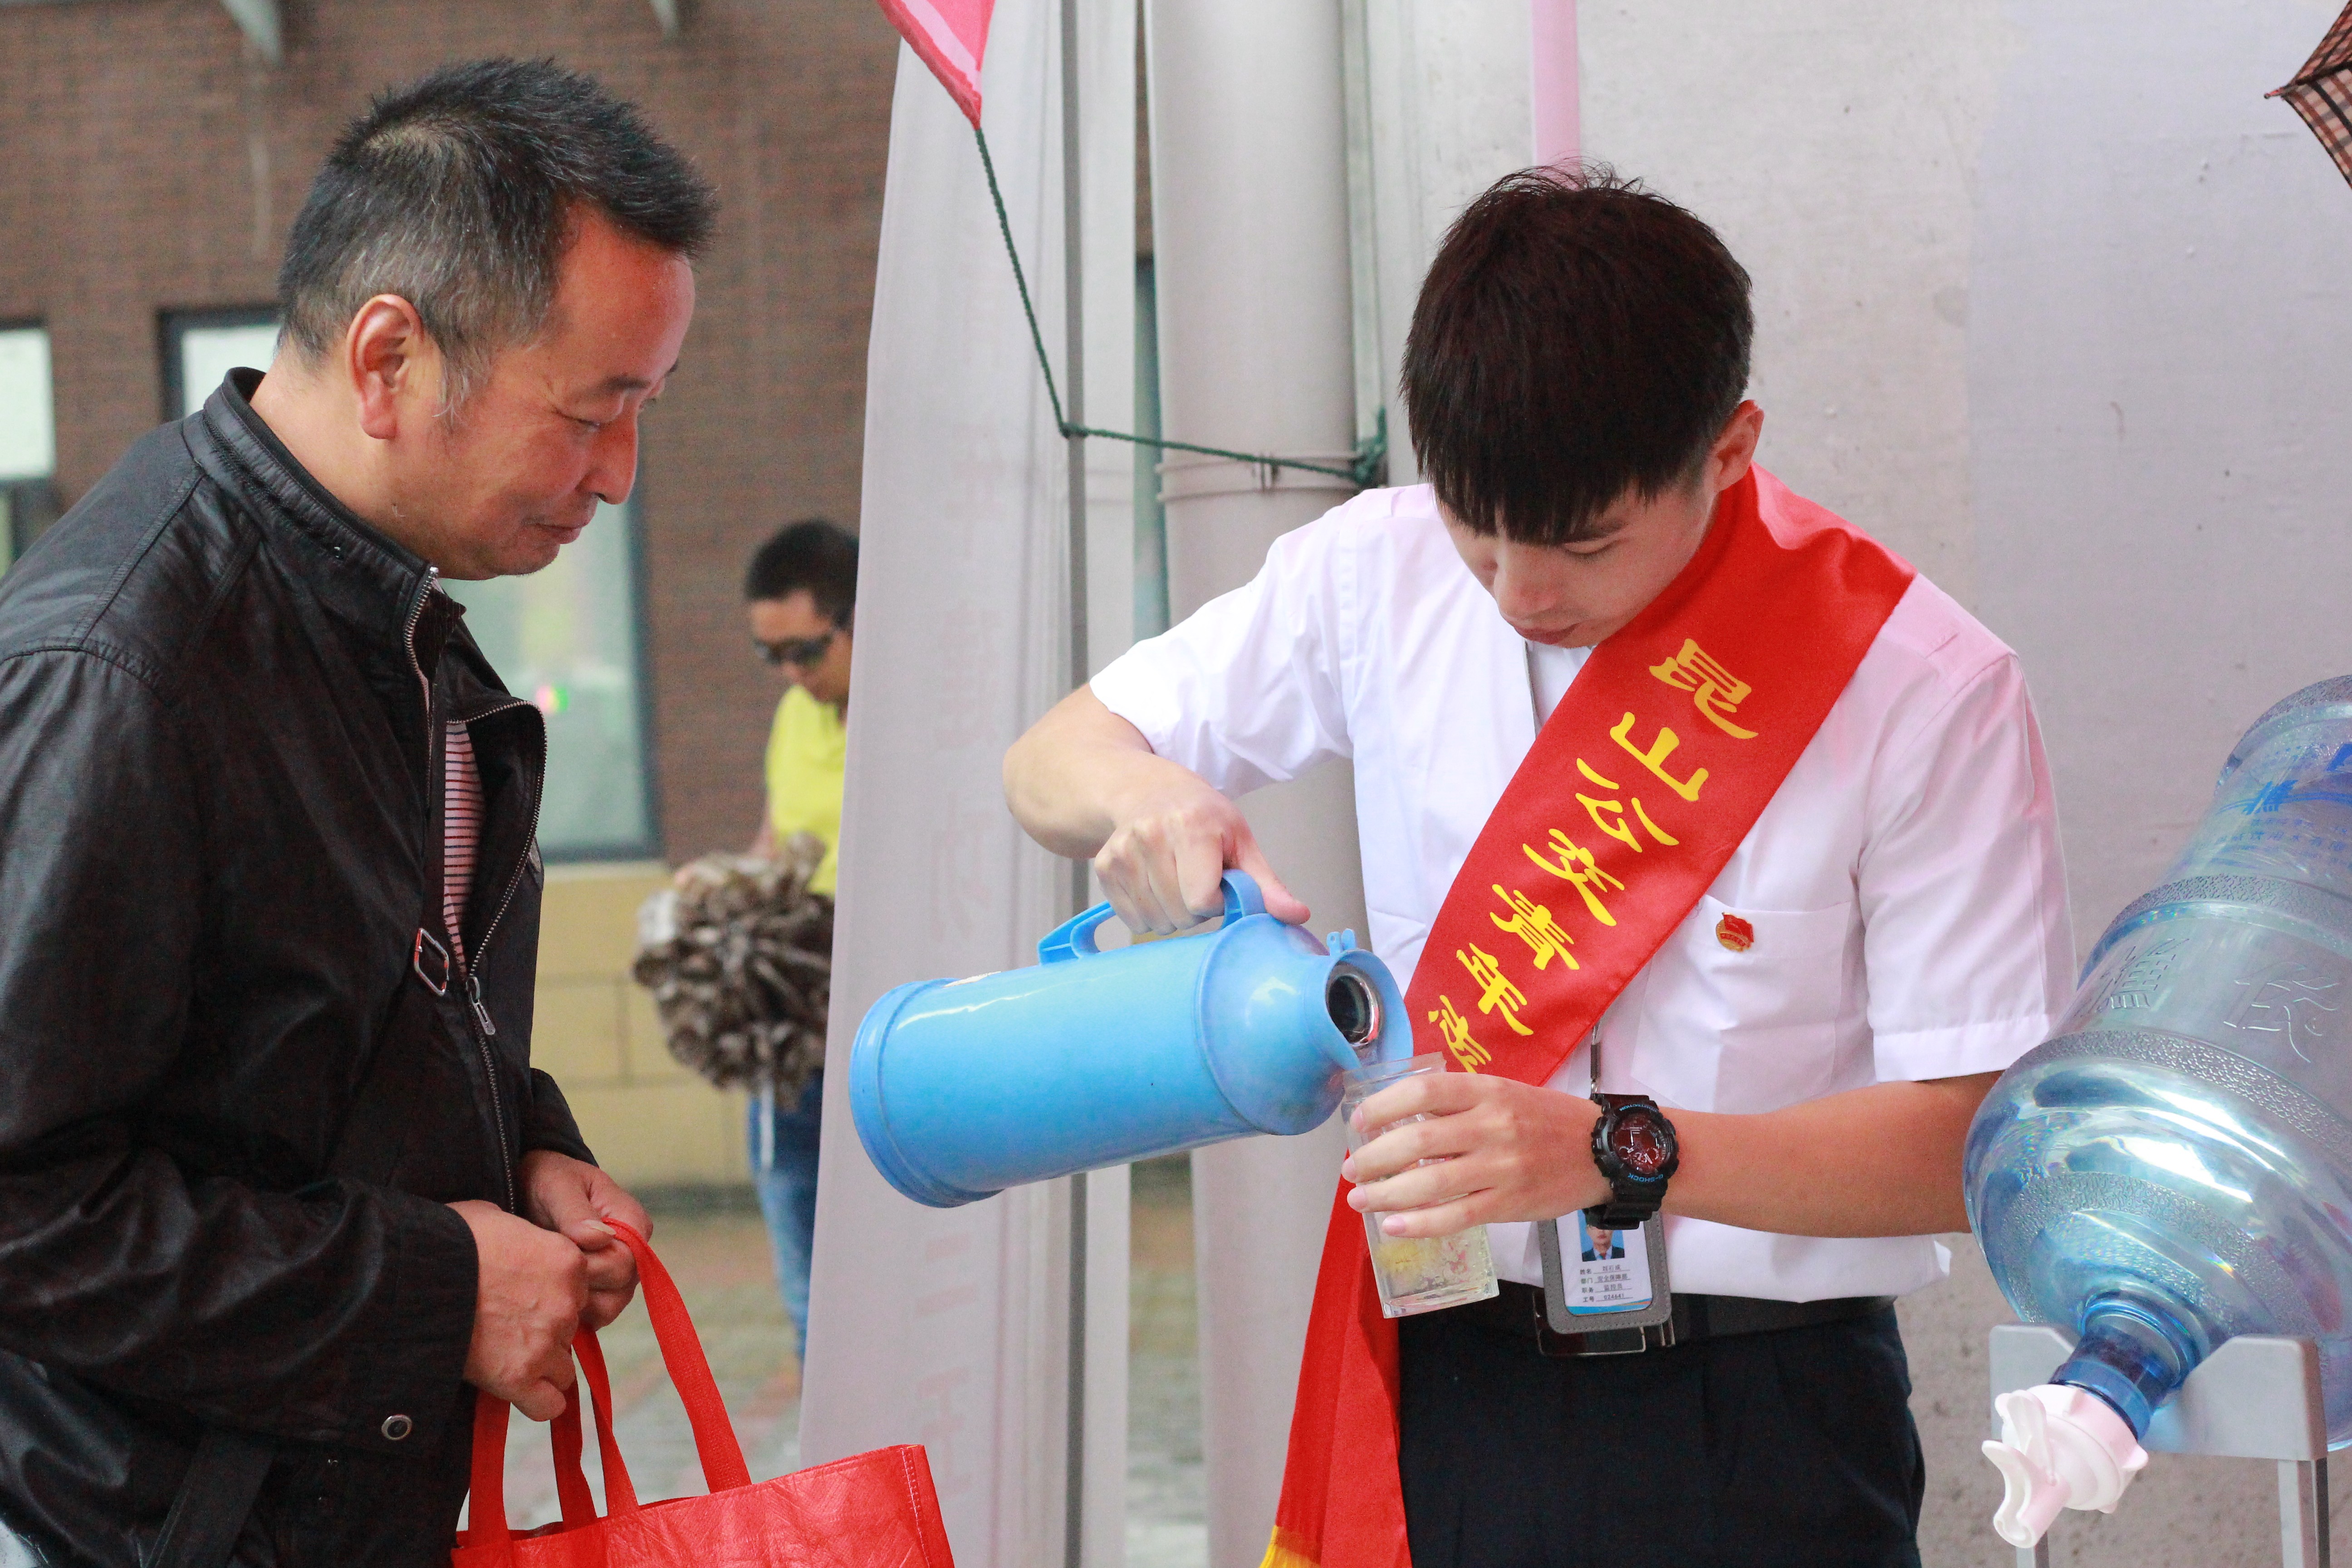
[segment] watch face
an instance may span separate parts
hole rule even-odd
[[[1639,1106],[1622,1110],[1609,1131],[1609,1147],[1629,1174],[1638,1179],[1654,1179],[1662,1173],[1673,1151],[1668,1136],[1656,1113]]]

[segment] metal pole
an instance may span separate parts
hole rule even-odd
[[[1066,418],[1072,427],[1085,425],[1082,192],[1078,108],[1079,79],[1077,0],[1061,0],[1062,76],[1062,150],[1064,169]],[[1066,437],[1068,494],[1069,681],[1073,689],[1089,676],[1087,549],[1087,494],[1085,437],[1073,433]],[[1072,885],[1073,903],[1083,909],[1088,900],[1087,866],[1076,861]]]
[[[1077,0],[1062,0],[1060,10],[1062,150],[1065,239],[1065,308],[1066,419],[1075,428],[1085,425],[1082,186],[1079,131],[1079,30]],[[1083,1568],[1086,1496],[1086,1388],[1087,1363],[1088,1180],[1083,1172],[1069,1180],[1068,1343],[1066,1390],[1065,1568]],[[1089,679],[1087,538],[1088,501],[1085,437],[1073,433],[1066,437],[1068,503],[1068,685],[1074,689]],[[1070,900],[1073,914],[1089,905],[1089,863],[1081,858],[1071,862]]]
[[[2280,1516],[2282,1531],[2282,1559],[2286,1568],[2329,1568],[2329,1505],[2326,1458],[2278,1463]]]

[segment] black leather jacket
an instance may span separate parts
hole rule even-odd
[[[239,1563],[444,1565],[466,1483],[472,1391],[461,1383],[477,1288],[471,1233],[446,1203],[472,1197],[516,1206],[517,1161],[533,1148],[589,1157],[554,1082],[528,1066],[541,873],[534,838],[546,744],[540,713],[505,693],[427,565],[359,521],[305,475],[247,405],[254,376],[239,372],[194,416],[151,433],[0,582],[0,1519],[52,1562],[135,1566],[152,1542],[203,1427],[218,1425],[273,1440],[278,1452],[236,1554]],[[472,975],[444,965],[438,879],[444,722],[467,722],[487,796],[476,891],[464,922]]]

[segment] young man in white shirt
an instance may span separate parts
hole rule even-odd
[[[1936,1233],[1965,1228],[1958,1172],[1967,1123],[1996,1073],[2045,1037],[2072,971],[2053,796],[2016,658],[1949,598],[1865,538],[1751,468],[1763,416],[1744,397],[1752,321],[1746,273],[1696,216],[1610,174],[1538,170],[1504,181],[1465,212],[1424,281],[1406,354],[1404,398],[1429,485],[1365,493],[1276,542],[1258,578],[1130,652],[1052,711],[1007,756],[1008,799],[1027,829],[1058,853],[1090,856],[1123,921],[1164,932],[1213,915],[1225,868],[1255,874],[1275,914],[1306,921],[1229,797],[1339,754],[1353,757],[1371,946],[1402,976],[1419,1043],[1470,1069],[1412,1080],[1365,1107],[1369,1125],[1430,1112],[1359,1152],[1329,1236],[1270,1565],[1475,1568],[1606,1562],[1912,1564],[1923,1477],[1891,1300],[1946,1273]],[[1625,1227],[1663,1203],[1675,1316],[1668,1328],[1570,1338],[1543,1329],[1534,1226],[1580,1210]],[[1504,1295],[1387,1325],[1364,1301],[1359,1209],[1381,1214],[1390,1235],[1434,1236],[1488,1223]],[[1596,1161],[1628,1123],[1663,1133],[1679,1152],[1665,1170]]]

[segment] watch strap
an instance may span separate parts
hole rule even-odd
[[[1627,1202],[1617,1200],[1582,1211],[1589,1226],[1612,1230],[1633,1230],[1655,1217],[1662,1204],[1662,1191],[1658,1197],[1645,1201]]]

